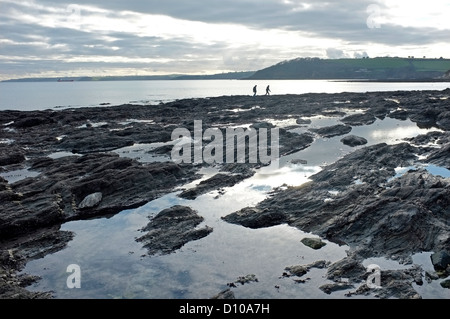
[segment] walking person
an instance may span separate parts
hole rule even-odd
[[[270,92],[270,86],[269,84],[266,88],[266,95],[270,95],[271,90]]]
[[[252,96],[256,96],[257,92],[257,86],[256,84],[253,88],[253,91],[254,95]]]

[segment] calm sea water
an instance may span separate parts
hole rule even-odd
[[[99,106],[106,103],[113,105],[129,103],[149,105],[186,98],[198,98],[218,96],[241,95],[253,95],[252,89],[254,85],[258,85],[258,95],[265,94],[265,89],[268,84],[273,94],[331,93],[350,92],[386,91],[407,90],[442,90],[450,87],[450,83],[373,83],[332,81],[322,80],[187,80],[180,81],[171,80],[164,81],[122,81],[86,82],[0,82],[0,110],[38,110],[71,107]]]

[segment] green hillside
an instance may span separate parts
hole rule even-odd
[[[431,59],[376,57],[378,58],[339,59],[301,58],[282,62],[275,65],[256,72],[250,79],[360,79],[381,80],[396,79],[400,80],[429,79],[437,79],[442,78],[447,71],[450,70],[450,59]]]

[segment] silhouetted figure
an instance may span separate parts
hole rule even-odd
[[[270,91],[271,93],[270,88],[269,84],[266,88],[266,95],[270,95]]]
[[[256,84],[253,88],[253,91],[254,95],[252,96],[256,96],[257,92],[257,86]]]

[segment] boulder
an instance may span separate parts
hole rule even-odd
[[[96,192],[85,197],[81,203],[77,206],[81,209],[86,208],[91,208],[97,206],[101,201],[103,196],[101,192]]]
[[[353,135],[349,135],[341,139],[341,141],[342,143],[351,147],[354,147],[364,145],[368,143],[368,142],[365,138]]]
[[[198,229],[197,226],[203,222],[204,218],[198,215],[198,212],[186,206],[177,205],[163,210],[154,217],[151,220],[141,231],[146,233],[135,241],[142,242],[147,249],[149,255],[167,255],[179,249],[190,241],[197,240],[209,235],[214,230],[208,226]]]
[[[433,253],[430,258],[435,269],[435,270],[440,271],[445,271],[450,264],[450,256],[447,252],[443,251],[438,251],[440,252]]]

